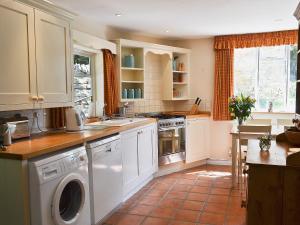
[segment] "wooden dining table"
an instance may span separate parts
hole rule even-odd
[[[239,138],[238,126],[234,126],[230,133],[231,134],[232,142],[232,187],[235,187],[236,183],[236,173],[238,150],[238,146],[237,142]],[[272,125],[271,133],[272,139],[275,139],[277,135],[283,133],[285,128],[283,127],[285,126],[280,126],[274,125],[273,127]],[[262,134],[260,133],[243,133],[243,139],[256,139],[262,136]]]

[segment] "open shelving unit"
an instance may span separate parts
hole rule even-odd
[[[173,52],[172,51],[172,56],[170,64],[171,68],[170,70],[171,72],[164,73],[164,83],[168,84],[164,90],[164,100],[170,101],[179,100],[189,100],[189,86],[190,88],[189,81],[190,76],[189,71],[189,66],[190,50],[186,49],[179,48],[175,48]],[[176,59],[176,63],[174,63],[174,59]]]
[[[138,101],[144,99],[144,71],[144,48],[141,46],[136,46],[133,41],[121,39],[118,42],[118,60],[120,71],[119,69],[120,89],[120,96],[121,102],[134,101]],[[124,98],[123,93],[126,88],[127,91],[130,89],[134,89],[135,91],[139,89],[141,90],[141,95],[139,98],[135,97],[131,98],[125,97]],[[127,67],[125,61],[125,57],[132,55],[134,59],[133,67]]]
[[[162,100],[169,101],[186,100],[190,100],[189,94],[190,84],[190,74],[189,70],[190,50],[188,49],[154,44],[143,42],[121,39],[116,41],[118,45],[118,53],[119,73],[121,102],[145,100],[145,66],[146,56],[149,52],[156,54],[161,55],[161,63],[162,67],[161,76],[163,88],[162,95]],[[142,94],[141,94],[140,98],[125,98],[123,94],[125,89],[140,89]],[[125,64],[125,56],[133,56],[134,60],[134,63]],[[174,58],[176,58],[177,66],[174,66]]]

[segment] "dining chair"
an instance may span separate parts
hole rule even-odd
[[[292,119],[277,119],[277,126],[293,126],[293,124]]]
[[[238,185],[239,183],[241,189],[243,188],[242,184],[243,164],[245,165],[246,163],[246,157],[248,141],[249,137],[246,135],[253,134],[257,134],[262,136],[265,135],[271,135],[272,126],[270,125],[241,125],[239,126],[238,127],[239,150],[238,157]]]
[[[251,120],[246,120],[245,123],[247,125],[271,125],[272,123],[272,119],[249,119]]]

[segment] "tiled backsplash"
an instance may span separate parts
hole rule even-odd
[[[40,127],[42,130],[45,129],[45,116],[46,116],[43,109],[38,109],[34,110],[26,110],[12,111],[8,111],[0,112],[0,117],[5,118],[13,117],[16,114],[21,114],[21,116],[23,116],[28,117],[29,121],[29,125],[32,132],[33,133],[38,133],[40,132],[37,125],[37,120],[34,120],[34,115],[33,117],[34,112],[36,112],[38,116],[38,123]]]

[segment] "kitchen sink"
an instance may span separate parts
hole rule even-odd
[[[139,122],[141,122],[147,120],[147,118],[114,118],[109,120],[96,122],[88,124],[88,126],[119,126],[123,126],[133,124]]]
[[[91,124],[86,124],[84,128],[84,130],[102,130],[108,128],[109,126],[98,124],[95,125],[90,123]]]

